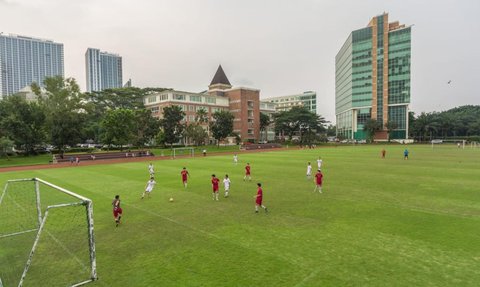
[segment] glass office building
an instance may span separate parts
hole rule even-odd
[[[408,135],[408,108],[410,101],[410,69],[411,47],[411,27],[407,27],[396,22],[388,23],[388,14],[383,14],[372,19],[366,28],[353,31],[349,36],[336,56],[335,60],[336,70],[335,86],[337,135],[344,138],[361,140],[367,137],[364,126],[368,119],[374,119],[381,124],[382,129],[374,135],[376,140],[398,139],[406,139]],[[387,123],[394,123],[395,129],[387,131]]]
[[[16,93],[35,82],[42,86],[45,78],[55,76],[64,76],[64,49],[63,44],[53,42],[53,41],[17,35],[7,35],[0,32],[0,97],[2,98]]]
[[[98,49],[88,48],[85,55],[86,61],[86,68],[87,90],[89,92],[96,91],[100,91],[111,88],[120,88],[123,86],[122,79],[122,57],[116,54],[106,52],[102,52]]]

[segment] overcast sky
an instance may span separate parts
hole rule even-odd
[[[59,0],[0,0],[0,32],[51,39],[64,44],[66,77],[74,77],[85,91],[85,51],[89,47],[120,54],[123,58],[123,72],[124,82],[130,77],[136,87],[165,87],[188,91],[197,92],[207,89],[219,63],[234,86],[246,86],[261,89],[261,98],[286,95],[312,90],[316,91],[319,99],[318,112],[334,122],[335,84],[335,56],[351,31],[365,27],[373,16],[388,12],[390,20],[413,26],[412,37],[412,110],[418,113],[422,111],[444,110],[460,105],[480,103],[480,0],[474,0],[287,0],[81,0],[77,1]]]

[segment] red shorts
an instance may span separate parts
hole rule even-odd
[[[115,218],[119,216],[117,215],[122,215],[122,211],[123,212],[121,208],[117,208],[113,210],[113,215]]]
[[[316,185],[318,186],[322,186],[322,182],[318,183],[317,181]]]
[[[262,205],[262,197],[257,197],[256,200],[256,204],[258,205]]]
[[[213,193],[218,193],[218,189],[220,188],[216,187],[214,188],[213,189]]]
[[[183,183],[187,182],[187,178],[184,178],[182,179]]]
[[[246,176],[247,174],[249,177],[250,173],[251,172],[246,172]]]

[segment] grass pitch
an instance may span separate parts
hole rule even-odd
[[[299,150],[246,154],[239,153],[239,164],[235,166],[231,155],[201,157],[172,160],[154,161],[157,185],[149,199],[139,199],[149,177],[148,162],[74,167],[0,174],[0,183],[13,178],[38,177],[93,199],[99,281],[88,286],[477,286],[480,280],[480,150],[451,147],[409,146],[410,160],[403,160],[403,146],[388,146],[386,159],[379,158],[382,145]],[[324,194],[313,193],[313,178],[307,181],[305,175],[308,160],[315,169],[318,155],[324,160]],[[213,172],[221,179],[227,172],[232,180],[230,198],[223,198],[222,185],[220,201],[212,201],[210,178]],[[261,182],[264,190],[264,203],[269,209],[269,214],[254,214],[254,198],[257,182]],[[121,226],[116,229],[112,216],[111,202],[116,193],[121,196],[124,213]],[[180,172],[185,165],[191,174],[187,191],[182,186]],[[252,182],[243,182],[244,167],[247,161],[252,165]],[[2,258],[2,244],[0,240],[0,269],[7,264]]]

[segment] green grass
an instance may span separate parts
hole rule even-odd
[[[157,185],[150,199],[139,200],[148,177],[147,162],[89,166],[6,173],[0,173],[0,184],[11,178],[38,177],[88,197],[94,201],[98,272],[100,280],[89,286],[375,286],[478,286],[480,279],[480,151],[451,147],[409,146],[410,160],[403,160],[403,146],[387,146],[387,159],[380,159],[381,146],[355,146],[245,154],[239,153],[240,165],[234,166],[230,155],[158,161],[154,162]],[[220,178],[227,172],[232,180],[231,197],[214,203],[211,197],[210,176],[213,172]],[[319,154],[324,161],[324,194],[313,194],[314,183],[305,179],[306,162],[311,160],[313,167]],[[124,211],[123,224],[118,228],[114,227],[110,204],[115,194],[120,194]],[[264,202],[269,208],[269,214],[254,214],[255,184],[258,180],[264,187]],[[187,192],[182,188],[179,172],[184,165],[191,173]],[[252,164],[252,182],[242,182],[245,162]],[[7,262],[2,261],[2,242],[0,238],[0,272]],[[176,199],[173,203],[168,202],[169,197]],[[38,281],[35,286],[46,286]]]
[[[42,155],[30,156],[25,156],[21,155],[17,156],[3,157],[0,158],[0,167],[18,166],[33,165],[44,164],[48,164],[51,159],[52,161],[52,155],[50,154],[40,154]]]

